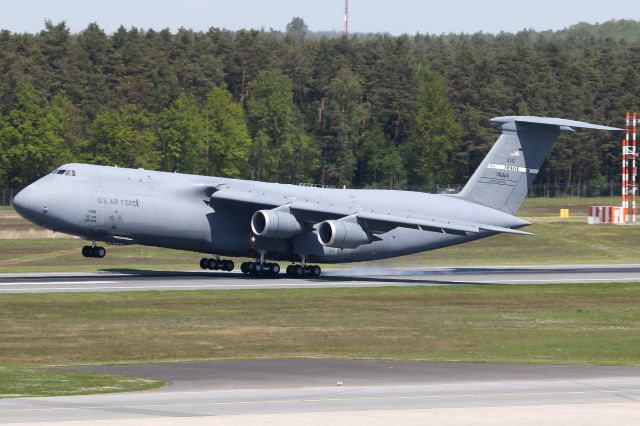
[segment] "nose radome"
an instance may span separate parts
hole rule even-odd
[[[14,209],[20,213],[25,210],[25,198],[26,198],[25,194],[26,190],[24,189],[14,196],[12,203]]]
[[[36,190],[31,187],[27,187],[19,192],[13,199],[13,206],[16,211],[21,215],[27,219],[34,216],[39,212],[38,209],[42,207],[37,204],[37,195],[35,194]]]

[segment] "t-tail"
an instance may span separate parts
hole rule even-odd
[[[493,123],[500,124],[502,133],[498,139],[458,196],[472,202],[512,214],[517,211],[555,142],[561,132],[574,132],[573,128],[581,128],[612,131],[619,131],[623,129],[564,119],[529,116],[506,116],[492,119]]]

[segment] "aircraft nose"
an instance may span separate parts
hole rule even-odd
[[[28,187],[19,192],[13,199],[13,207],[19,214],[28,219],[32,218],[37,215],[44,212],[43,206],[40,204],[36,188]]]

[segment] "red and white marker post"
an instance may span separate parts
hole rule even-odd
[[[631,206],[632,214],[631,223],[635,224],[636,220],[636,196],[637,190],[636,179],[637,171],[636,167],[637,147],[636,143],[637,131],[637,114],[636,112],[633,113],[632,132],[632,150],[631,154],[632,158],[631,177],[631,191],[632,199]]]

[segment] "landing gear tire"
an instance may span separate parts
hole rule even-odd
[[[210,258],[208,261],[207,268],[210,270],[217,270],[219,269],[218,262],[216,259]]]
[[[86,257],[91,257],[91,246],[84,246],[81,251],[83,256]]]
[[[200,268],[204,270],[208,269],[208,259],[206,258],[202,258],[200,261]]]
[[[321,270],[320,266],[316,265],[314,265],[309,268],[311,273],[311,276],[315,277],[319,277],[321,274]]]

